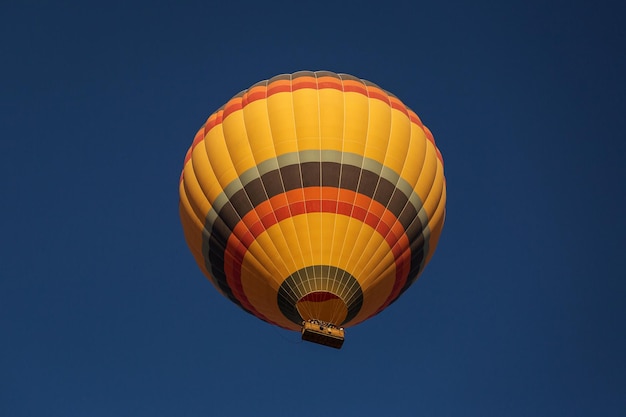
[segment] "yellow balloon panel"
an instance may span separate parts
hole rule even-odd
[[[215,174],[213,165],[209,161],[208,155],[204,146],[196,146],[192,152],[191,157],[191,163],[186,164],[184,172],[185,183],[190,187],[194,187],[193,190],[194,201],[200,202],[202,200],[207,200],[207,202],[214,202],[223,190]],[[202,207],[202,218],[204,218],[208,212],[208,207]],[[194,184],[194,178],[197,182]]]
[[[257,164],[263,161],[276,157],[276,152],[269,121],[268,122],[267,100],[261,99],[250,103],[243,108],[243,117],[247,136],[252,154],[255,159]]]
[[[389,104],[375,99],[369,99],[369,106],[368,129],[367,133],[366,146],[363,155],[367,158],[383,163],[387,148],[390,141],[391,125],[391,109]]]
[[[401,171],[401,176],[411,187],[415,187],[422,172],[426,157],[426,150],[428,141],[424,132],[418,125],[412,124],[411,137],[407,154],[407,157]]]
[[[342,151],[343,147],[344,123],[344,101],[342,92],[334,89],[327,89],[318,90],[319,106],[319,123],[320,135],[319,137],[322,142],[322,149],[329,150]]]
[[[316,150],[320,150],[319,117],[319,111],[318,94],[316,89],[305,88],[292,92],[294,118],[296,133],[299,151],[311,149]]]
[[[227,116],[223,121],[222,125],[223,129],[223,135],[225,139],[225,144],[228,152],[228,156],[233,163],[236,172],[238,176],[257,165],[251,147],[242,111],[235,111]]]
[[[409,150],[411,134],[411,122],[405,114],[393,108],[392,113],[388,150],[385,154],[384,158],[383,165],[394,172],[401,173],[409,154]]]
[[[206,152],[208,156],[210,165],[213,170],[222,189],[232,182],[239,178],[234,167],[234,163],[230,156],[223,133],[223,128],[221,123],[208,132],[205,137],[204,143]]]
[[[368,129],[368,125],[367,121],[369,116],[369,99],[364,95],[357,93],[344,93],[345,108],[344,131],[344,152],[363,156],[366,148],[366,141]]]
[[[277,93],[267,98],[268,117],[270,124],[271,131],[277,155],[294,153],[298,151],[298,147],[295,121],[294,120],[294,113],[291,93]]]

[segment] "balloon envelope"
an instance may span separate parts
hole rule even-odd
[[[433,254],[444,223],[446,192],[442,158],[431,134],[415,113],[394,96],[374,84],[346,74],[301,71],[259,82],[235,96],[210,116],[198,132],[186,156],[180,182],[180,214],[186,240],[200,268],[221,293],[244,310],[269,323],[293,330],[300,330],[303,320],[318,320],[345,327],[352,326],[377,314],[399,297],[417,278]]]

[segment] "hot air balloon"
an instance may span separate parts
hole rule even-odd
[[[338,348],[344,343],[344,329],[367,320],[385,309],[410,287],[432,257],[444,224],[446,191],[442,157],[428,128],[400,99],[372,83],[353,76],[325,71],[300,71],[259,82],[236,95],[209,117],[197,133],[185,157],[179,186],[181,219],[186,241],[199,267],[221,294],[245,311],[272,325],[301,332],[303,339]]]

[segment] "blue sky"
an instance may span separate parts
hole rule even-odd
[[[265,2],[59,2],[41,1],[4,1],[0,7],[0,192],[0,416],[180,416],[311,415],[536,416],[623,416],[626,409],[626,292],[624,247],[626,92],[625,3],[616,1],[335,2],[321,3]],[[397,302],[372,320],[350,329],[340,352],[300,341],[298,334],[273,328],[238,309],[219,295],[201,274],[185,244],[178,216],[178,180],[187,148],[204,119],[237,92],[264,78],[303,69],[345,72],[370,80],[400,97],[432,131],[444,158],[448,190],[447,220],[437,252],[419,281]]]

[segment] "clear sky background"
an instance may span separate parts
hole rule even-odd
[[[626,416],[626,260],[624,249],[626,194],[626,4],[622,1],[471,1],[305,2],[19,1],[3,0],[0,7],[0,416],[140,416]],[[401,98],[430,128],[444,157],[448,190],[447,220],[438,250],[419,281],[385,312],[349,331],[342,350],[301,342],[297,333],[277,329],[243,312],[218,294],[197,267],[185,243],[178,215],[178,183],[185,153],[205,119],[234,94],[262,79],[303,69],[345,72],[373,81]]]

